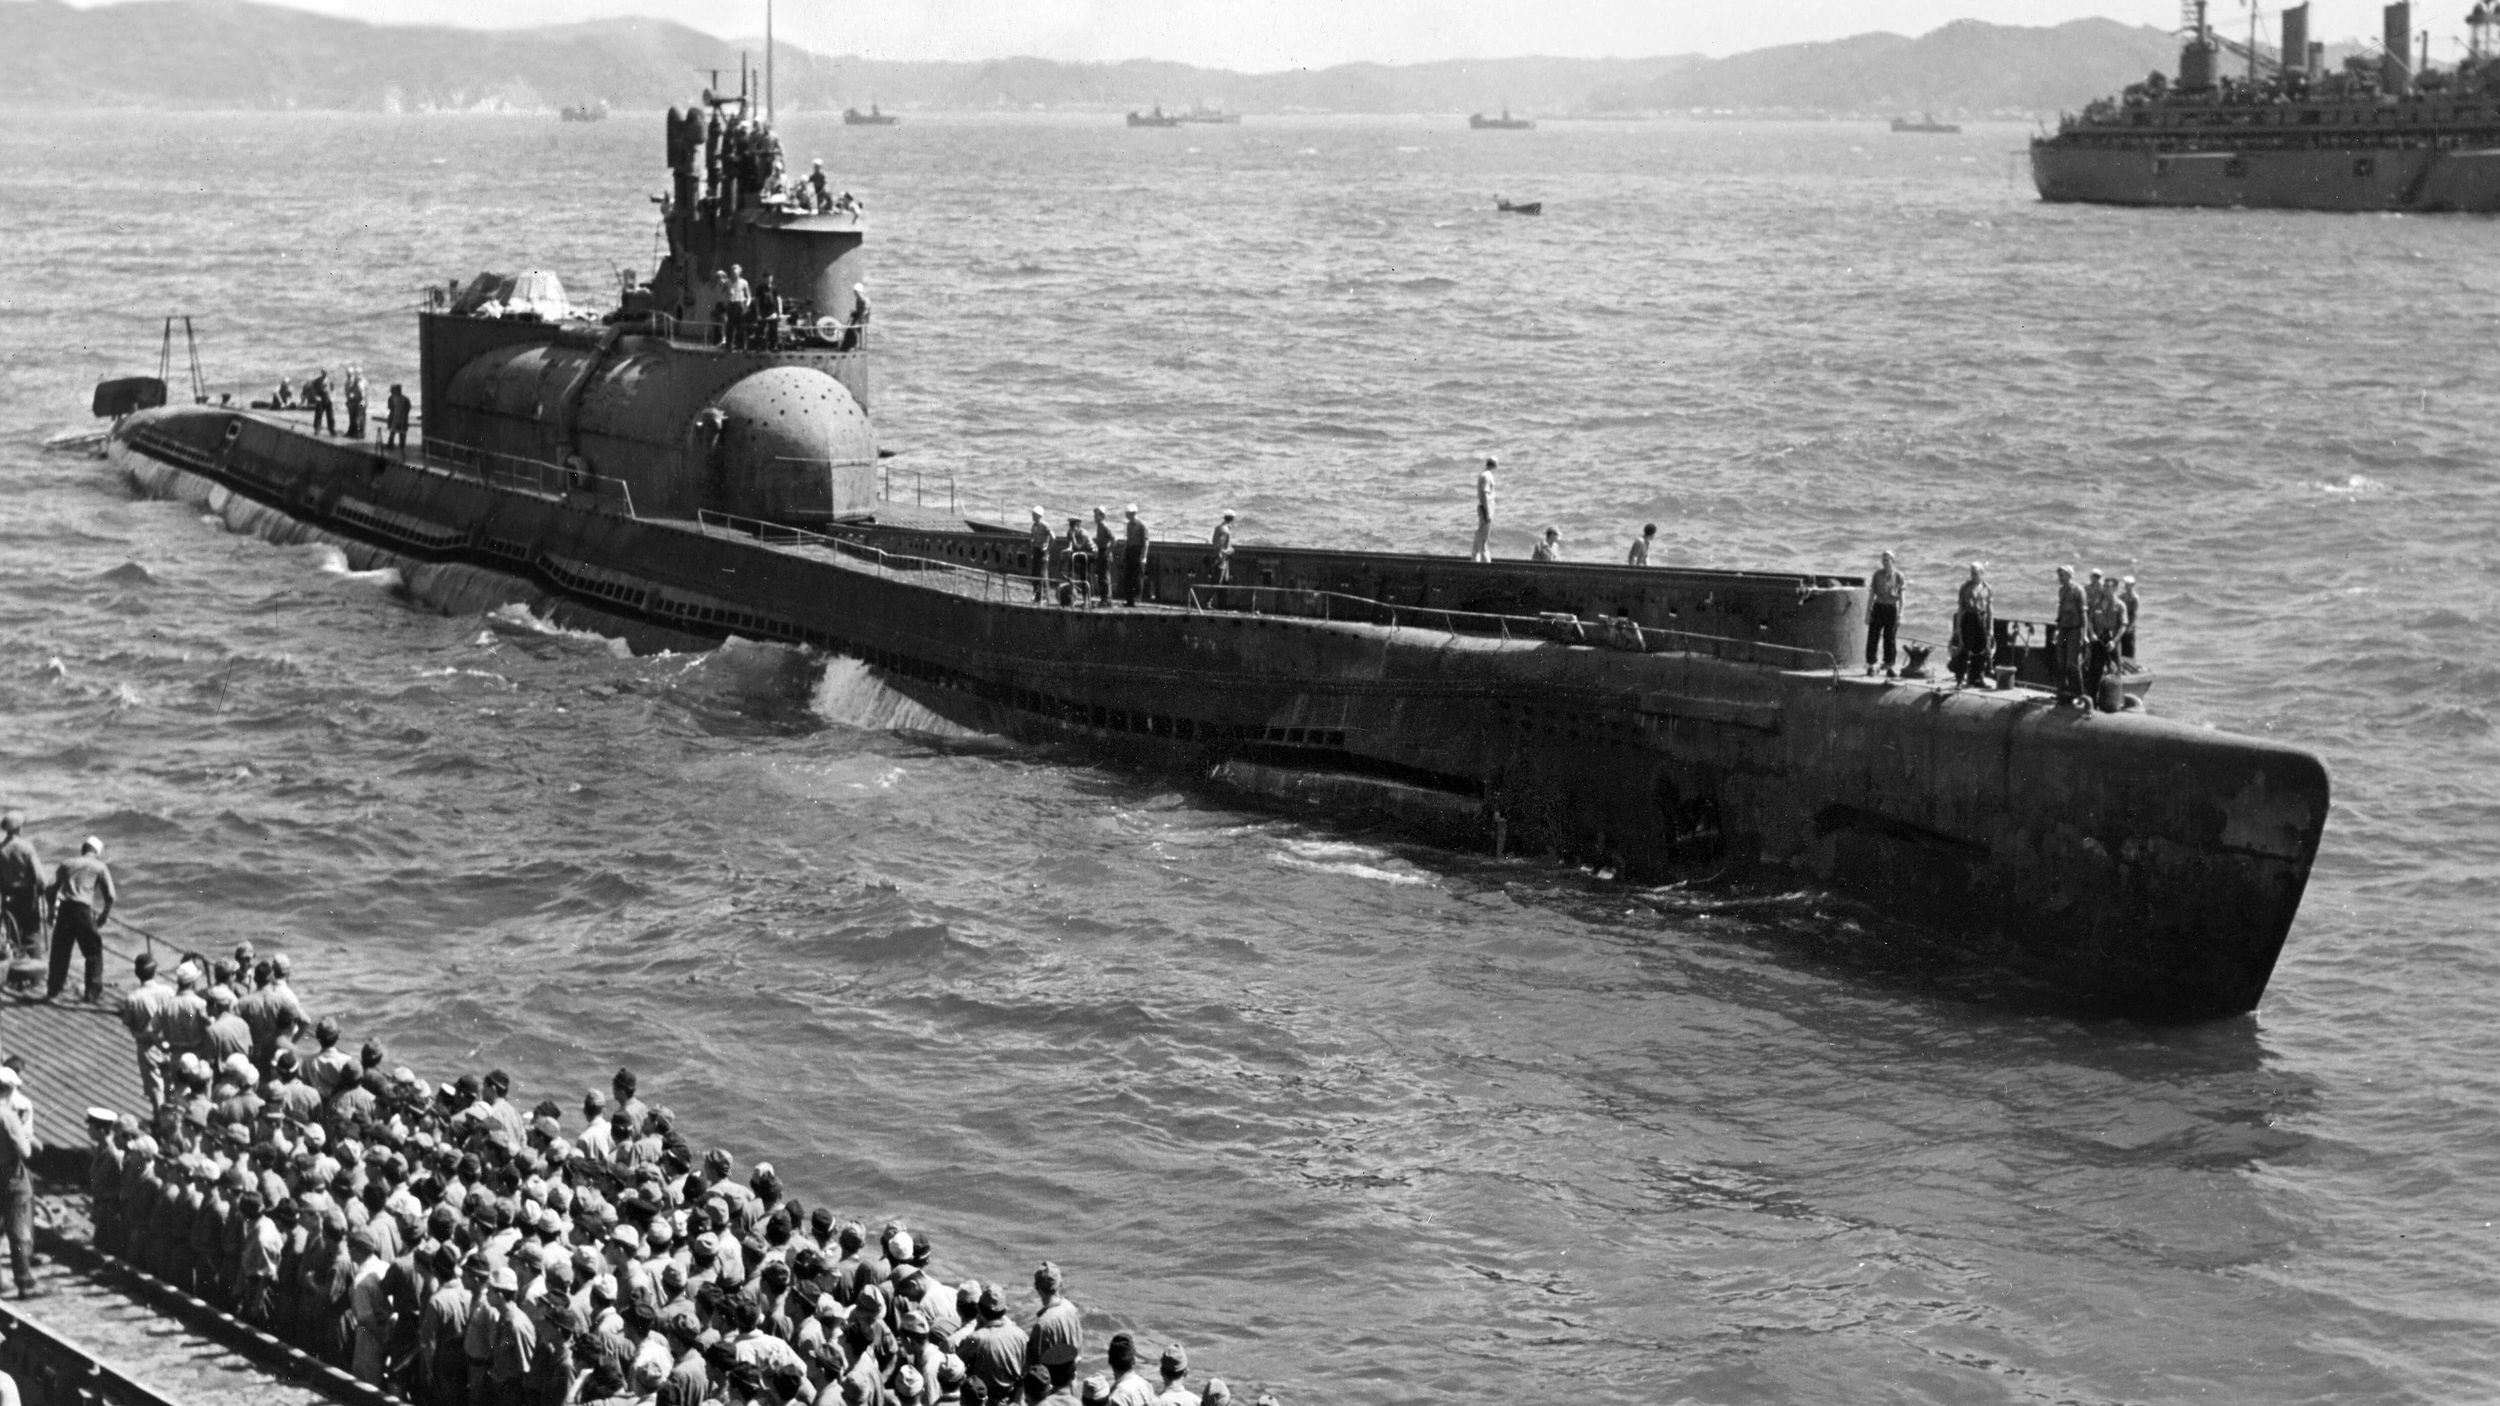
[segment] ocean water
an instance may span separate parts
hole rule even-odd
[[[17,115],[0,135],[0,792],[51,854],[106,836],[133,922],[165,938],[292,948],[311,1001],[436,1075],[500,1064],[567,1102],[626,1063],[707,1142],[771,1158],[806,1201],[928,1226],[944,1272],[1022,1283],[1043,1256],[1065,1264],[1093,1330],[1187,1343],[1201,1370],[1293,1402],[2462,1401],[2500,1396],[2494,901],[2500,895],[2495,266],[2489,220],[2043,207],[2012,168],[2020,129],[1899,138],[1869,125],[1563,124],[1472,134],[1448,122],[1255,118],[1240,127],[1134,133],[1100,117],[930,117],[858,134],[805,114],[783,130],[869,203],[881,363],[875,408],[899,488],[1020,515],[1136,500],[1162,532],[1197,533],[1234,507],[1247,539],[1463,551],[1475,457],[1504,459],[1502,551],[1555,524],[1574,559],[1609,560],[1650,520],[1676,561],[1857,571],[1892,546],[1912,576],[1911,632],[1939,636],[1959,563],[1989,561],[2004,609],[2038,611],[2060,561],[2139,575],[2157,711],[2318,749],[2339,796],[2306,902],[2264,1005],[2250,1018],[2169,1030],[1976,1004],[1855,960],[1856,924],[1813,894],[1643,890],[1540,862],[1442,852],[939,725],[855,663],[761,645],[639,656],[463,581],[360,569],[330,546],[273,543],[39,444],[80,419],[97,376],[153,369],[163,315],[194,314],[212,387],[251,391],[324,365],[413,380],[416,290],[485,269],[553,268],[586,300],[654,256],[657,118]],[[1541,220],[1496,216],[1495,194],[1547,202]]]

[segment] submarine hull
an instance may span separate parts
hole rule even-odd
[[[1750,872],[1805,878],[2028,973],[2076,1004],[2151,1019],[2198,1019],[2246,1012],[2259,1001],[2298,906],[2327,812],[2327,773],[2311,754],[2148,717],[2058,708],[2041,694],[1954,691],[1843,675],[1826,649],[1766,645],[1727,632],[1838,642],[1862,626],[1862,593],[1783,578],[1775,590],[1732,572],[1714,586],[1661,573],[1244,549],[1234,563],[1250,583],[1210,588],[1211,564],[1187,547],[1159,548],[1147,609],[1075,609],[1035,596],[1020,536],[917,526],[820,535],[721,518],[659,519],[565,482],[530,484],[318,438],[274,418],[206,406],[133,414],[114,430],[108,453],[152,488],[182,474],[248,496],[294,519],[416,560],[472,562],[614,616],[688,634],[780,640],[857,655],[942,714],[1007,736],[1067,740],[1299,803],[1407,814],[1450,841],[1578,860],[1645,880]],[[1463,628],[1456,612],[1606,600],[1653,628],[1619,648],[1574,621],[1505,615],[1502,629]]]

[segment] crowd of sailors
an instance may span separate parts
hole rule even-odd
[[[225,959],[186,954],[167,972],[143,955],[122,1006],[151,1108],[146,1117],[89,1109],[96,1245],[310,1353],[425,1406],[568,1406],[575,1402],[860,1406],[1110,1402],[1123,1406],[1221,1406],[1236,1399],[1220,1379],[1199,1377],[1177,1343],[1147,1367],[1128,1333],[1112,1335],[1090,1374],[1087,1328],[1061,1268],[1045,1260],[1031,1273],[1029,1297],[994,1281],[941,1279],[927,1230],[893,1219],[876,1231],[824,1204],[802,1205],[768,1161],[744,1168],[728,1149],[695,1150],[675,1115],[627,1069],[580,1097],[577,1121],[552,1097],[526,1107],[500,1068],[430,1082],[371,1041],[355,1046],[335,1019],[309,1020],[283,954],[259,956],[247,942]]]
[[[2080,585],[2072,564],[2057,566],[2055,616],[2045,625],[2050,681],[2059,701],[2112,710],[2125,706],[2104,685],[2134,670],[2139,599],[2135,576],[2111,576],[2096,567]],[[1957,591],[1947,668],[1958,687],[1998,687],[1997,657],[2015,648],[2016,622],[1996,620],[1986,563],[1972,562]],[[1883,676],[1896,677],[1896,638],[1908,584],[1891,551],[1883,551],[1869,581],[1869,610],[1865,649],[1866,674]]]

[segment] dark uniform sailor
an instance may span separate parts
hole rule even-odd
[[[41,912],[42,867],[32,843],[23,836],[23,816],[15,811],[0,817],[0,914],[4,914],[13,955],[34,955],[41,950],[43,932]]]
[[[1065,583],[1062,588],[1062,603],[1080,604],[1086,602],[1090,591],[1092,576],[1090,545],[1081,518],[1072,517],[1067,520],[1065,547]]]
[[[319,371],[305,385],[302,398],[304,403],[312,412],[312,427],[315,431],[337,434],[337,427],[326,368]]]
[[[1095,597],[1107,604],[1111,596],[1110,583],[1112,548],[1116,538],[1108,524],[1106,508],[1098,506],[1093,509],[1094,527],[1094,545]]]
[[[1132,503],[1124,508],[1126,519],[1121,565],[1121,604],[1134,607],[1143,585],[1149,546],[1149,532],[1139,515],[1138,506]]]
[[[1870,580],[1869,589],[1870,598],[1865,651],[1866,672],[1870,675],[1876,672],[1880,644],[1881,666],[1887,678],[1893,675],[1896,655],[1896,639],[1906,580],[1896,568],[1894,553],[1885,550],[1881,555],[1879,567]]]
[[[400,383],[393,383],[390,388],[386,402],[386,444],[404,451],[411,420],[412,403]]]

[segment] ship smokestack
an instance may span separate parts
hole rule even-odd
[[[2279,58],[2284,75],[2288,77],[2297,72],[2306,72],[2306,62],[2309,49],[2308,31],[2309,5],[2305,3],[2285,8],[2280,14],[2281,44]]]
[[[2409,94],[2413,88],[2409,61],[2412,50],[2409,0],[2399,0],[2386,6],[2383,13],[2383,46],[2381,87],[2384,92],[2396,95]]]
[[[2205,0],[2194,0],[2193,23],[2181,51],[2177,85],[2182,91],[2199,92],[2213,87],[2216,50],[2207,27]]]

